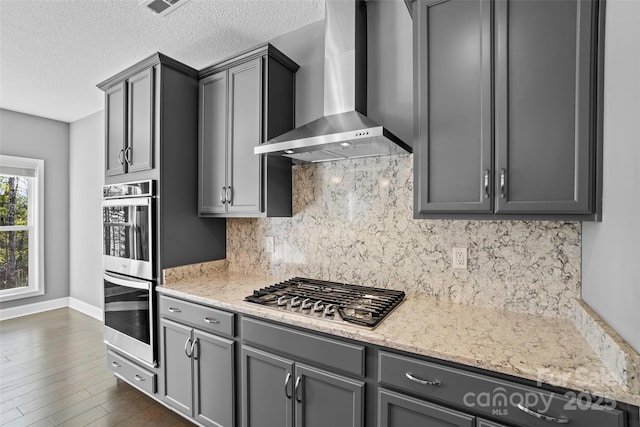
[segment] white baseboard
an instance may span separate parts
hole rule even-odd
[[[68,306],[73,309],[96,319],[103,322],[104,318],[103,309],[99,307],[94,306],[72,297],[69,297],[69,302]]]
[[[69,305],[69,297],[64,297],[62,298],[34,303],[0,310],[0,321],[28,315],[61,308],[68,307]]]
[[[65,297],[57,299],[14,307],[0,310],[0,321],[24,316],[61,308],[68,307],[94,318],[103,322],[103,312],[102,308],[91,305],[72,297]]]

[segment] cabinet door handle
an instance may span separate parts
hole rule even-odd
[[[141,382],[141,381],[145,381],[145,379],[139,375],[137,373],[134,377],[135,380]]]
[[[111,364],[112,366],[118,368],[122,366],[118,363],[119,362],[114,361]]]
[[[291,399],[292,396],[288,393],[288,385],[290,381],[291,377],[291,374],[292,373],[288,372],[285,379],[284,386],[284,391],[286,398]]]
[[[225,197],[226,193],[226,187],[223,186],[220,191],[219,196],[220,202],[224,204],[227,202]]]
[[[526,407],[519,403],[517,405],[518,409],[529,415],[542,420],[559,424],[566,424],[570,422],[569,418],[562,416],[558,418],[541,414],[530,409]]]
[[[225,193],[226,201],[227,203],[231,203],[232,199],[232,190],[231,186],[228,186]]]
[[[205,317],[204,320],[206,323],[211,324],[218,324],[221,322],[217,319],[208,317]]]
[[[422,379],[415,376],[410,372],[406,372],[405,374],[406,378],[407,378],[412,381],[422,385],[437,386],[441,386],[441,382],[438,380],[431,381]]]
[[[192,339],[188,338],[185,343],[184,349],[185,355],[189,358],[191,358],[192,354],[189,351],[190,347],[192,351],[193,347],[191,345],[191,340]]]
[[[124,149],[121,149],[118,153],[117,158],[120,164],[123,165],[124,165]]]
[[[295,398],[298,403],[302,403],[302,397],[299,397],[299,392],[301,380],[301,376],[298,376],[296,380],[294,388],[294,392]]]
[[[503,168],[500,173],[500,198],[505,198],[506,196],[506,170]]]
[[[129,166],[131,163],[131,150],[132,152],[131,146],[128,146],[124,151],[124,159],[127,163]]]
[[[180,309],[172,307],[168,307],[170,308],[168,310],[172,313],[180,313],[181,311]]]
[[[191,345],[191,348],[190,352],[194,360],[198,360],[199,354],[199,340],[200,339],[196,338]]]
[[[484,198],[489,198],[490,193],[489,182],[489,169],[485,169],[484,174]]]

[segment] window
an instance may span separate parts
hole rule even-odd
[[[44,199],[43,194],[44,160],[0,155],[0,301],[4,301],[44,294],[43,261],[43,221]]]

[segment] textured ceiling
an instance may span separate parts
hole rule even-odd
[[[95,85],[100,82],[153,53],[158,51],[198,69],[238,52],[315,21],[324,19],[324,0],[191,0],[163,18],[140,4],[139,0],[0,0],[0,107],[67,122],[71,122],[103,109],[103,94]]]

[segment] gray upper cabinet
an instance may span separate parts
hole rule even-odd
[[[105,172],[106,176],[111,176],[121,174],[126,172],[126,164],[124,158],[124,151],[126,147],[126,131],[127,113],[126,82],[121,82],[105,90]]]
[[[592,33],[593,1],[499,1],[495,3],[496,53],[496,161],[497,199],[496,212],[590,213],[592,168],[591,125]]]
[[[258,156],[253,154],[254,147],[295,127],[294,114],[295,73],[299,66],[272,46],[266,44],[207,68],[200,72],[199,94],[199,198],[198,211],[201,216],[222,217],[248,217],[291,216],[291,162],[286,158]]]
[[[153,168],[154,92],[154,67],[150,67],[105,91],[106,130],[105,165],[106,176],[112,176],[132,172],[147,170]]]
[[[599,7],[598,1],[458,0],[417,0],[413,5],[414,33],[415,126],[416,140],[414,146],[415,218],[457,218],[599,219],[596,186],[600,171],[597,167],[598,115],[596,98],[602,75],[596,75],[596,65],[599,60],[597,30]]]
[[[149,68],[128,79],[127,84],[128,92],[128,143],[125,149],[124,156],[127,166],[127,172],[132,172],[150,169],[153,167],[153,148],[154,142],[153,138],[154,112],[154,72],[153,68]]]
[[[200,214],[224,214],[226,210],[225,197],[224,193],[226,189],[226,156],[227,143],[214,143],[218,141],[226,141],[227,129],[227,111],[228,97],[227,72],[223,71],[201,80],[199,84],[200,90],[200,157],[199,161],[200,167],[200,183],[199,210]]]
[[[491,69],[491,3],[487,0],[474,1],[462,0],[437,1],[418,2],[419,13],[415,17],[416,45],[416,61],[418,108],[416,120],[418,143],[414,148],[416,193],[416,213],[443,212],[492,212],[490,184],[492,164]]]

